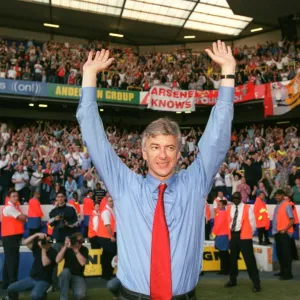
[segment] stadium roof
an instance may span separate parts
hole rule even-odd
[[[5,2],[0,11],[0,26],[12,27],[63,35],[75,36],[90,39],[96,38],[106,40],[111,32],[124,35],[123,39],[117,39],[120,43],[140,45],[151,44],[163,44],[182,43],[186,42],[183,36],[195,36],[195,39],[189,41],[198,42],[211,41],[220,38],[226,40],[250,35],[250,30],[261,26],[266,31],[279,28],[277,18],[300,11],[300,0],[289,0],[289,7],[281,0],[264,1],[258,0],[245,1],[237,0],[102,0],[11,0]],[[44,22],[59,25],[57,29],[43,27]]]

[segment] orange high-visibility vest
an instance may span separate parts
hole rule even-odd
[[[213,235],[217,236],[226,235],[230,236],[229,220],[228,215],[229,212],[226,210],[219,210],[214,219],[214,225],[212,231]]]
[[[69,199],[71,200],[68,200],[68,204],[74,207],[78,215],[80,215],[80,206],[78,202],[73,199]]]
[[[269,230],[270,226],[270,218],[267,209],[267,207],[264,201],[258,197],[257,197],[254,204],[254,212],[256,223],[256,227],[259,228],[264,228],[267,230]]]
[[[208,222],[211,218],[210,207],[208,203],[206,203],[205,206],[205,217]]]
[[[85,197],[83,201],[83,212],[84,216],[90,216],[92,214],[94,207],[94,202],[91,198]]]
[[[41,218],[43,217],[43,213],[41,208],[40,201],[34,198],[33,198],[29,200],[28,207],[28,217],[32,217],[37,218],[37,217]]]
[[[4,215],[2,211],[2,229],[1,227],[2,232],[2,236],[9,236],[23,234],[24,232],[24,222],[21,221],[13,217],[9,216],[9,217]],[[10,206],[12,207],[19,212],[22,213],[22,212],[19,207],[15,206],[11,204],[9,204],[4,207]]]
[[[98,221],[98,225],[99,227],[100,218],[99,213],[98,213],[95,211],[93,211],[89,219],[88,232],[88,238],[92,238],[96,236],[97,235],[97,231],[94,230],[93,221],[93,220],[96,216],[99,220]]]
[[[49,224],[51,223],[47,222],[47,234],[48,236],[52,236],[53,235],[53,231],[54,227]]]
[[[99,211],[101,212],[106,209],[107,199],[106,197],[103,197],[101,201]]]
[[[241,230],[240,237],[242,240],[248,239],[252,239],[252,229],[249,217],[249,213],[250,205],[246,204],[244,204],[242,218]],[[228,211],[229,215],[229,225],[230,225],[232,221],[231,214],[231,210],[232,206],[231,205]]]
[[[277,218],[277,231],[279,232],[285,229],[288,225],[290,221],[290,220],[286,212],[286,207],[291,204],[287,201],[283,201],[285,202],[281,203],[278,209]],[[289,233],[293,234],[294,230],[292,225],[287,231]]]
[[[291,201],[289,203],[291,206],[293,211],[295,222],[294,220],[294,225],[299,224],[299,217],[297,211],[297,210],[294,203]]]
[[[109,238],[110,239],[111,237],[108,232],[106,226],[105,226],[103,221],[101,217],[99,217],[99,224],[97,234],[97,236],[105,238]],[[110,226],[112,233],[114,233],[116,224],[114,216],[111,211],[107,209],[109,211],[110,215]]]

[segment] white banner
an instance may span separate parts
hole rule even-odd
[[[195,96],[196,91],[175,90],[165,86],[153,86],[147,94],[145,98],[144,98],[148,105],[149,110],[150,109],[164,111],[182,112],[187,111],[195,111],[195,104],[196,94]]]

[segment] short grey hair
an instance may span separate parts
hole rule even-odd
[[[142,145],[142,149],[144,149],[145,148],[146,140],[150,138],[153,138],[159,135],[171,135],[175,137],[177,141],[178,147],[178,149],[180,149],[182,144],[182,138],[180,129],[177,123],[167,118],[159,118],[148,125],[142,134],[142,139],[141,143]]]

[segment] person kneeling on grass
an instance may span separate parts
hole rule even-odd
[[[46,234],[41,233],[37,233],[24,240],[24,244],[30,249],[31,249],[34,257],[34,259],[30,273],[30,276],[18,281],[13,283],[8,286],[8,294],[23,292],[24,291],[31,291],[30,295],[31,299],[36,300],[45,299],[46,293],[52,282],[52,278],[53,270],[56,264],[55,259],[56,259],[57,251],[51,247],[52,242],[51,237],[47,237]],[[16,300],[18,297],[16,294]]]
[[[64,266],[62,271],[59,276],[60,293],[60,300],[67,300],[68,298],[70,283],[73,291],[73,299],[76,300],[83,299],[86,294],[86,289],[87,289],[85,280],[84,275],[85,266],[88,260],[88,248],[82,245],[83,241],[83,236],[79,233],[74,233],[73,235],[65,238],[65,245],[61,249],[56,258],[56,262],[59,263],[64,259]]]

